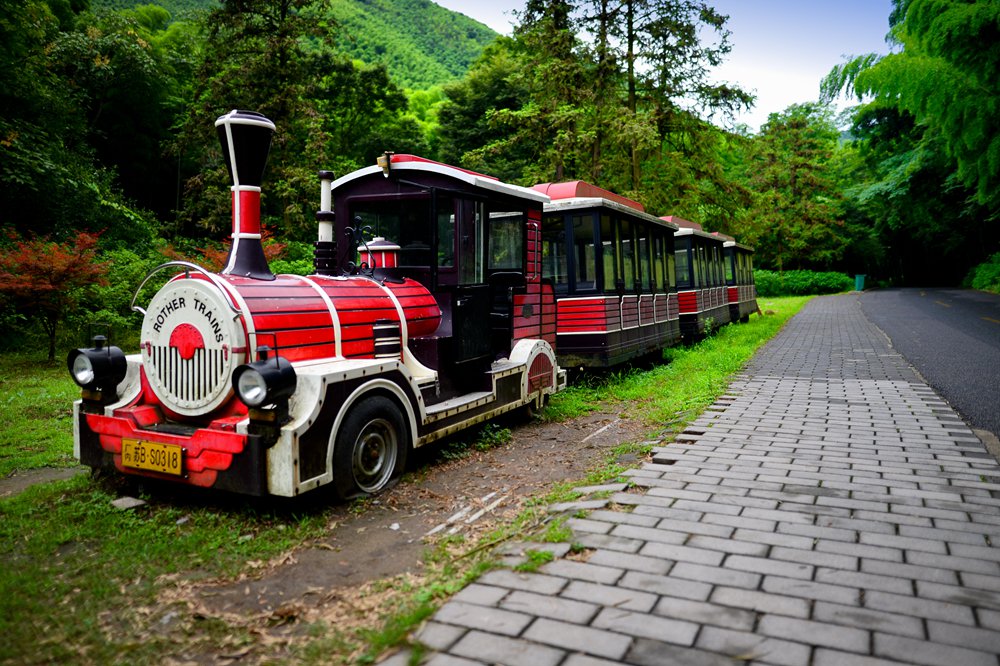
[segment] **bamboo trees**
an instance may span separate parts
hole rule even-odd
[[[967,267],[986,258],[995,248],[1000,235],[996,220],[1000,212],[1000,55],[1000,5],[996,2],[970,2],[962,0],[894,0],[889,39],[896,47],[888,56],[859,55],[834,68],[821,84],[825,98],[832,99],[844,91],[867,101],[855,110],[853,131],[868,168],[867,176],[853,188],[855,206],[869,216],[884,245],[892,247],[894,278],[911,283],[956,282]]]

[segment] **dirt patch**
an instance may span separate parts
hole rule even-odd
[[[382,589],[394,586],[387,578],[406,584],[421,576],[424,553],[434,540],[448,534],[480,534],[519,513],[528,498],[541,494],[555,482],[580,479],[603,459],[607,450],[621,443],[640,441],[646,432],[642,425],[613,413],[596,413],[557,425],[537,422],[514,427],[511,443],[483,452],[475,451],[457,460],[443,461],[432,451],[418,451],[412,473],[397,487],[359,506],[342,505],[334,509],[329,535],[235,580],[203,582],[175,581],[163,595],[159,609],[147,609],[158,624],[171,626],[190,639],[172,656],[186,663],[227,663],[233,653],[225,646],[209,646],[192,633],[192,617],[217,620],[250,632],[255,645],[239,650],[240,664],[287,657],[290,645],[305,639],[310,623],[320,621],[341,628],[376,617],[387,609],[379,606]]]
[[[611,414],[594,414],[568,423],[556,424],[535,423],[514,429],[511,443],[483,452],[473,452],[460,459],[436,465],[425,460],[416,460],[418,476],[367,502],[363,511],[352,513],[348,506],[337,512],[337,524],[327,539],[294,553],[294,560],[255,580],[216,587],[209,592],[215,606],[224,611],[252,612],[272,610],[289,598],[300,597],[317,588],[326,589],[358,585],[376,579],[419,570],[428,535],[461,532],[485,517],[501,514],[556,482],[582,477],[599,460],[606,449],[642,436],[632,422]]]
[[[54,468],[48,467],[15,472],[6,477],[0,479],[0,498],[6,498],[20,493],[32,485],[70,478],[79,474],[89,472],[89,468],[79,466],[67,468]]]

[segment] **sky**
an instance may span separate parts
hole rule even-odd
[[[771,113],[782,111],[792,104],[818,100],[820,80],[847,56],[873,52],[888,53],[885,41],[892,0],[708,0],[709,4],[730,17],[727,23],[733,48],[726,62],[717,70],[715,81],[739,84],[759,97],[752,112],[737,116],[736,122],[745,124],[756,133]],[[504,34],[511,34],[513,18],[512,10],[523,9],[524,0],[434,0],[437,4],[469,16]],[[851,100],[842,100],[838,106],[850,105]]]

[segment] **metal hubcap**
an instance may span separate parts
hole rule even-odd
[[[399,441],[398,436],[390,421],[379,418],[368,422],[357,437],[352,456],[354,476],[358,486],[364,492],[373,493],[383,488],[389,481],[395,466]]]

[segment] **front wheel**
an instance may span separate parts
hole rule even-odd
[[[408,448],[407,431],[402,413],[394,401],[384,396],[371,396],[360,400],[351,410],[343,421],[336,439],[334,454],[334,482],[337,494],[342,498],[375,494],[385,489],[398,480],[404,470]]]

